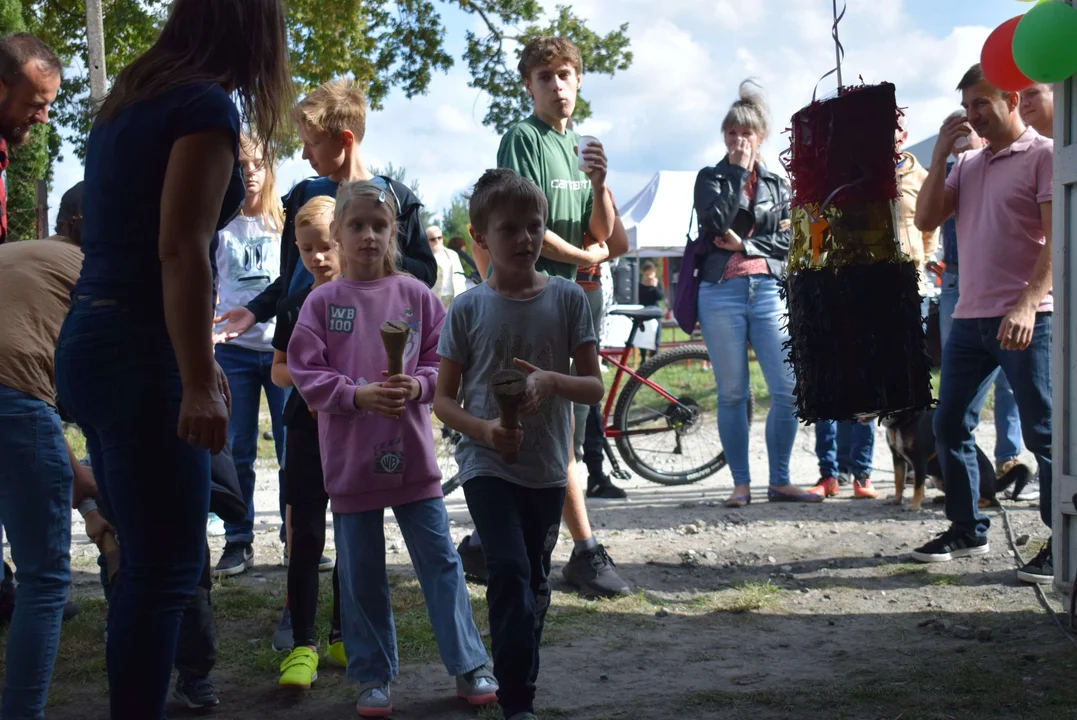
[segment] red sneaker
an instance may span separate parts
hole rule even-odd
[[[806,490],[809,494],[825,497],[833,497],[839,495],[839,482],[832,476],[822,477],[814,486]]]
[[[858,499],[874,499],[878,497],[878,492],[873,486],[869,476],[865,476],[855,478],[853,483],[854,487],[854,497]]]

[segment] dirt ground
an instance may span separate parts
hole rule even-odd
[[[719,505],[732,486],[728,469],[696,485],[670,489],[637,479],[627,482],[628,501],[588,501],[595,531],[638,594],[615,601],[584,601],[565,591],[554,594],[538,689],[539,718],[605,718],[843,718],[849,720],[975,718],[1077,718],[1077,652],[1029,587],[1018,583],[1001,513],[993,512],[988,556],[927,567],[910,562],[908,552],[946,527],[940,505],[917,512],[844,496],[816,506],[766,503],[763,422],[753,424],[752,469],[757,480],[754,504],[732,512]],[[280,560],[275,468],[258,471],[256,569],[214,588],[221,644],[215,680],[222,702],[215,714],[234,719],[354,717],[355,691],[340,671],[325,667],[313,689],[299,696],[276,688],[278,656],[268,644],[282,599],[285,576]],[[402,673],[392,687],[397,720],[447,720],[477,716],[452,697],[453,683],[437,660],[407,556],[391,515],[387,515],[387,540],[401,642]],[[52,720],[107,717],[101,632],[104,609],[92,564],[96,555],[77,526],[75,594],[84,599],[84,612],[66,628],[48,717]],[[1030,557],[1046,537],[1035,504],[1005,503],[1022,555]],[[796,483],[808,486],[818,477],[811,428],[799,434],[791,465]],[[893,490],[885,439],[878,434],[873,478],[885,495]],[[461,491],[446,499],[457,541],[472,527]],[[564,532],[553,557],[557,581],[572,544]],[[477,622],[485,629],[483,588],[472,587]],[[979,441],[990,456],[994,440],[985,427]],[[1061,611],[1063,597],[1048,589],[1051,606]],[[212,539],[215,557],[224,543]],[[329,605],[325,577],[322,606]],[[172,706],[170,718],[186,714]],[[488,709],[479,718],[500,717]]]

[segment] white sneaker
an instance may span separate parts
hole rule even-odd
[[[225,528],[223,520],[213,513],[210,513],[208,517],[207,526],[207,535],[211,537],[220,537],[226,534]]]

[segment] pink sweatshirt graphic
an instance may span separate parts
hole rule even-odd
[[[305,301],[288,348],[288,366],[296,387],[311,409],[318,412],[319,437],[326,490],[334,513],[351,513],[390,507],[441,496],[441,476],[434,453],[429,404],[433,401],[439,361],[437,347],[446,312],[442,303],[422,282],[407,276],[391,276],[376,281],[362,282],[340,279],[315,289]],[[391,320],[407,322],[412,329],[404,359],[404,373],[416,378],[422,387],[419,400],[408,402],[403,417],[393,421],[354,407],[354,394],[357,387],[382,381],[388,362],[380,334],[381,324]]]

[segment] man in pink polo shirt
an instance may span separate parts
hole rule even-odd
[[[979,64],[970,68],[958,85],[968,119],[948,118],[939,132],[930,172],[918,198],[915,221],[921,231],[931,231],[955,214],[961,270],[959,277],[960,298],[954,312],[953,325],[943,353],[941,391],[934,421],[936,444],[946,486],[946,514],[951,523],[949,530],[911,553],[915,561],[937,562],[987,553],[989,519],[978,508],[979,475],[973,431],[994,370],[1000,366],[1015,393],[1025,445],[1038,461],[1041,488],[1040,505],[1042,522],[1051,526],[1051,412],[1051,344],[1053,299],[1051,292],[1051,208],[1053,143],[1020,120],[1018,93],[1001,91],[986,82]],[[1051,582],[1053,575],[1050,541],[1041,553],[1017,573],[1025,582]],[[989,146],[961,154],[947,179],[945,161],[959,137],[970,135],[970,125]]]

